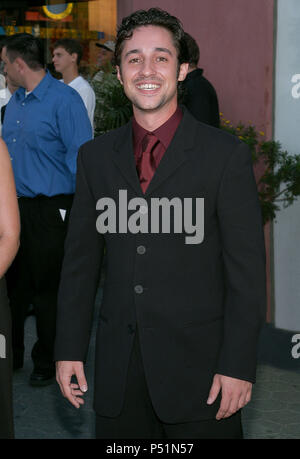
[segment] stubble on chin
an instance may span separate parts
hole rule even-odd
[[[151,112],[159,110],[160,108],[164,106],[166,101],[165,97],[163,97],[158,101],[156,102],[146,101],[143,103],[137,98],[133,97],[131,100],[132,103],[135,108],[141,111],[146,112]]]

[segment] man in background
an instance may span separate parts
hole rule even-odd
[[[54,374],[53,351],[55,332],[57,293],[69,214],[74,195],[77,154],[80,146],[92,138],[92,130],[86,109],[80,96],[75,90],[53,78],[44,68],[44,50],[41,41],[29,34],[23,33],[8,37],[2,51],[2,58],[5,64],[4,69],[12,83],[19,88],[13,95],[7,105],[2,132],[10,154],[16,185],[21,221],[21,242],[18,254],[7,274],[8,292],[12,314],[13,361],[15,369],[22,367],[24,358],[24,322],[29,305],[33,305],[36,318],[37,332],[38,339],[33,348],[32,353],[34,368],[30,378],[30,384],[34,386],[46,385],[52,382]]]
[[[6,86],[6,82],[4,74],[4,64],[1,58],[1,54],[3,46],[5,40],[5,36],[1,36],[0,39],[0,90],[5,88]]]
[[[6,85],[4,89],[0,89],[0,134],[1,136],[2,126],[4,119],[6,107],[12,95],[18,88],[18,87],[11,83],[11,82],[8,76],[6,75],[5,77]]]
[[[200,56],[199,48],[196,42],[192,36],[185,32],[185,38],[188,50],[189,58],[189,67],[187,76],[185,80],[182,84],[184,91],[184,99],[183,103],[197,120],[215,127],[219,127],[220,123],[218,98],[215,90],[211,83],[203,76],[203,69],[198,68],[198,64]]]
[[[93,82],[97,81],[101,82],[104,74],[111,71],[112,69],[112,62],[114,57],[115,43],[114,41],[110,40],[103,43],[105,44],[100,43],[96,43],[96,46],[99,47],[98,61],[99,71],[95,74],[93,78]]]
[[[5,40],[5,36],[1,36],[3,37],[0,37],[0,135],[1,137],[2,125],[3,123],[6,106],[12,94],[17,88],[18,87],[13,86],[10,82],[6,75],[4,73],[4,63],[1,58],[2,49],[4,45]]]
[[[62,74],[63,79],[62,81],[76,90],[80,95],[86,107],[91,124],[93,127],[95,106],[96,100],[94,91],[90,84],[83,77],[79,75],[79,66],[82,56],[82,48],[79,42],[69,38],[67,38],[58,40],[54,45],[53,56],[53,63],[56,71]]]

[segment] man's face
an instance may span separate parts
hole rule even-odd
[[[103,48],[99,48],[99,54],[98,52],[97,62],[99,66],[100,67],[104,66],[104,65],[112,60],[113,54],[112,52],[108,50]]]
[[[56,71],[60,73],[64,73],[66,69],[67,69],[71,66],[76,62],[76,56],[78,55],[74,54],[76,53],[70,54],[64,49],[65,48],[59,47],[53,50],[53,58],[52,60]]]
[[[15,87],[23,86],[23,80],[18,59],[16,59],[12,62],[11,63],[8,56],[6,53],[6,47],[3,47],[1,55],[1,57],[4,63],[4,72],[12,85],[17,86]]]
[[[182,64],[178,70],[178,64],[177,51],[173,43],[171,34],[166,28],[155,26],[143,26],[133,31],[132,37],[124,41],[124,46],[121,56],[121,65],[117,68],[119,81],[123,84],[126,95],[132,101],[134,110],[144,111],[156,111],[162,108],[173,110],[177,103],[177,82],[184,80],[187,72],[188,64]]]

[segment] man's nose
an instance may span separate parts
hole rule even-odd
[[[156,72],[154,64],[152,60],[150,59],[144,59],[144,60],[140,69],[140,73],[145,76],[149,76],[155,74]]]

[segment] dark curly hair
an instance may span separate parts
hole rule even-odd
[[[184,35],[184,31],[181,22],[176,17],[161,9],[157,8],[151,8],[148,10],[139,10],[124,18],[123,19],[121,24],[118,29],[117,33],[114,57],[114,64],[120,66],[121,59],[121,55],[124,45],[124,40],[131,38],[134,31],[137,27],[152,25],[166,28],[172,35],[174,45],[177,51],[178,61],[179,65],[188,61],[188,51]]]

